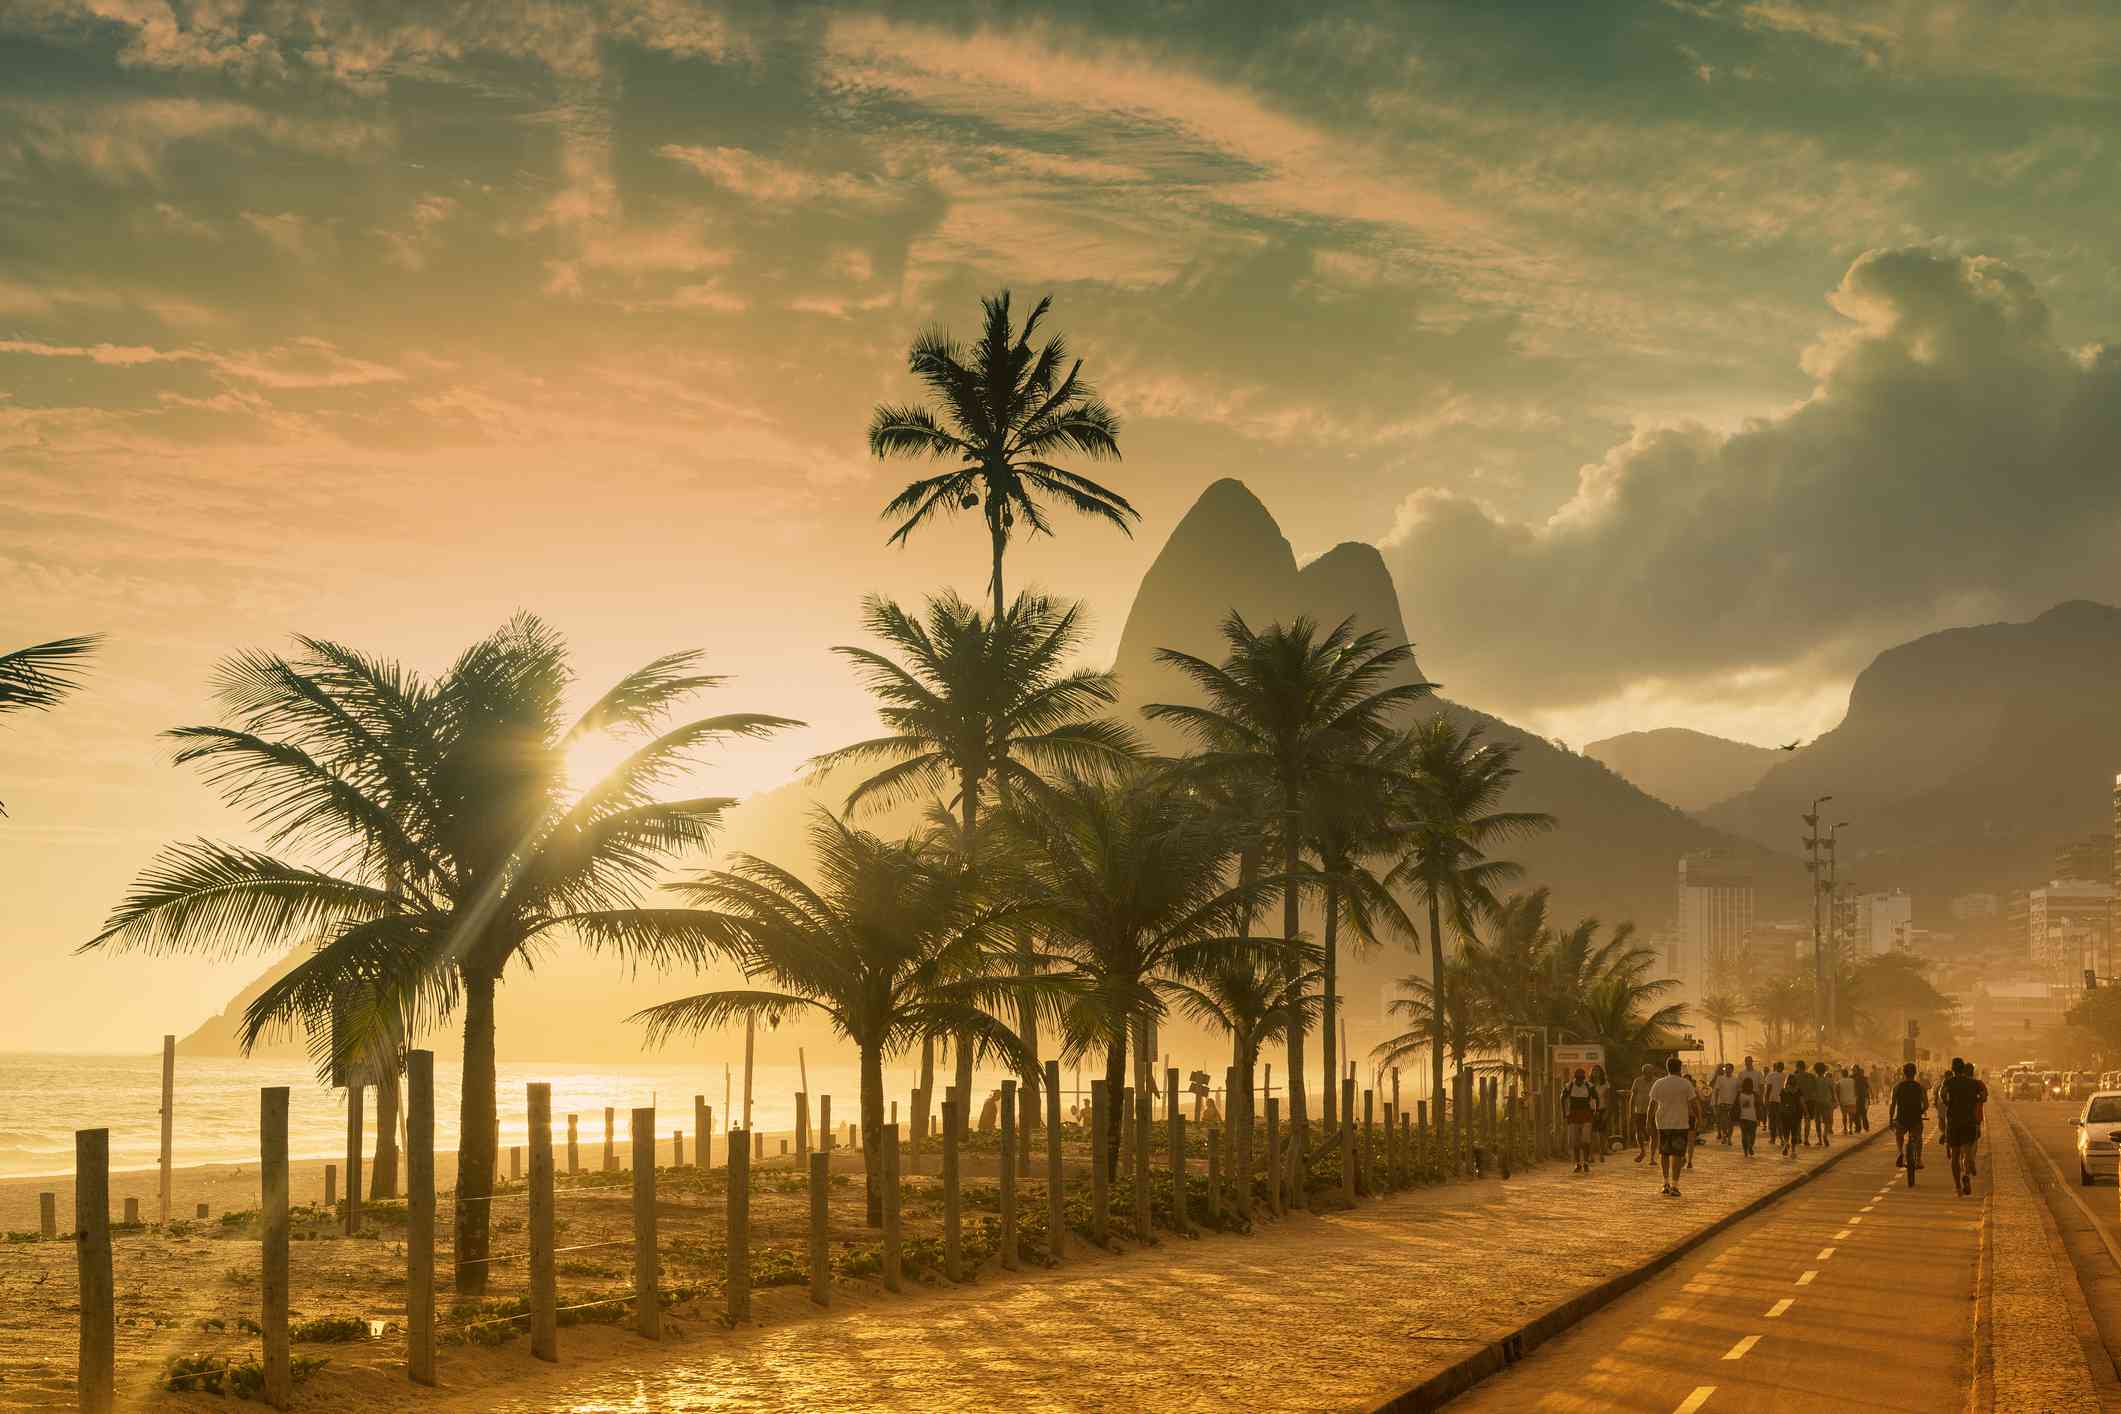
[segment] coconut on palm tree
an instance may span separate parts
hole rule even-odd
[[[857,1047],[860,1058],[860,1109],[870,1226],[882,1224],[880,1139],[884,1132],[883,1063],[918,1041],[945,1035],[967,1050],[1022,1065],[1021,1042],[995,1013],[1025,990],[1048,1000],[1067,995],[1065,978],[1001,975],[995,964],[1007,955],[1005,927],[1016,904],[983,898],[976,876],[920,838],[889,842],[819,811],[811,830],[816,884],[807,882],[787,869],[748,855],[675,891],[697,904],[716,945],[771,988],[722,990],[674,1000],[638,1013],[651,1044],[750,1018],[770,1020],[814,1007]]]
[[[930,519],[978,510],[987,527],[992,559],[990,586],[994,620],[1004,618],[1003,561],[1020,517],[1028,534],[1052,534],[1041,502],[1048,500],[1111,524],[1128,534],[1140,515],[1122,495],[1054,462],[1073,453],[1095,460],[1118,459],[1119,417],[1097,397],[1059,334],[1036,347],[1031,340],[1051,306],[1051,296],[1041,299],[1019,329],[1012,328],[1010,293],[1005,290],[983,300],[982,335],[968,348],[940,329],[925,331],[911,345],[907,366],[934,399],[933,405],[885,404],[875,408],[867,436],[873,455],[951,461],[952,469],[915,481],[888,502],[882,515],[899,521],[888,541],[901,544]]]
[[[980,849],[979,810],[986,793],[1002,798],[1039,788],[1042,772],[1094,772],[1133,758],[1140,748],[1132,731],[1097,715],[1116,700],[1115,678],[1108,672],[1068,666],[1087,634],[1083,607],[1031,593],[1019,594],[1006,613],[990,620],[950,592],[931,598],[918,618],[886,598],[870,597],[864,603],[864,625],[884,647],[842,646],[834,650],[853,663],[878,705],[886,734],[825,753],[810,763],[817,773],[850,766],[883,768],[854,784],[846,800],[849,810],[926,798],[943,799],[960,817],[961,852],[969,859]],[[1036,1017],[1028,1010],[1017,1018],[1024,1049],[1024,1142],[1027,1146],[1038,1115]],[[972,1054],[958,1050],[958,1086],[969,1094]],[[924,1088],[932,1065],[933,1038],[924,1039]],[[917,1106],[915,1125],[924,1128],[925,1116]]]
[[[1387,883],[1409,890],[1428,916],[1432,979],[1448,988],[1453,975],[1445,963],[1445,926],[1467,935],[1497,909],[1496,887],[1522,872],[1517,864],[1487,856],[1494,846],[1554,825],[1551,817],[1540,813],[1503,811],[1499,807],[1515,774],[1513,749],[1503,744],[1481,744],[1478,726],[1461,731],[1440,713],[1417,726],[1408,736],[1408,785],[1403,809],[1407,826],[1400,860]],[[1432,1053],[1432,1093],[1443,1096],[1443,1057],[1440,1048]],[[1444,1133],[1444,1106],[1437,1104],[1437,1133]]]
[[[1355,633],[1352,618],[1325,632],[1308,617],[1256,631],[1234,611],[1221,625],[1228,653],[1219,664],[1171,649],[1159,649],[1157,659],[1178,669],[1205,699],[1201,705],[1162,703],[1143,709],[1151,720],[1168,721],[1192,738],[1198,750],[1183,766],[1189,776],[1223,780],[1255,792],[1268,803],[1280,867],[1284,945],[1298,940],[1299,880],[1308,811],[1331,777],[1390,736],[1395,714],[1427,693],[1432,685],[1402,678],[1412,665],[1412,646],[1390,643],[1380,632]],[[1300,1153],[1308,1116],[1303,1060],[1305,1017],[1296,1016],[1288,1031],[1291,1131]]]
[[[245,1010],[238,1036],[246,1051],[268,1030],[300,1024],[326,1067],[370,1031],[331,1025],[349,998],[377,998],[416,1034],[462,1012],[463,1072],[458,1190],[469,1196],[492,1192],[496,1142],[494,995],[511,971],[567,939],[633,963],[698,965],[723,942],[693,910],[643,906],[668,863],[704,847],[732,799],[717,797],[662,798],[706,746],[798,725],[787,718],[747,712],[669,723],[676,709],[722,680],[696,672],[697,654],[668,654],[623,677],[575,719],[562,710],[572,679],[566,642],[538,618],[521,614],[432,679],[338,644],[302,637],[298,657],[248,653],[223,664],[217,688],[226,723],[175,729],[178,763],[196,763],[264,837],[264,849],[203,841],[167,846],[85,946],[228,955],[313,943],[311,954],[270,986]],[[456,1214],[457,1290],[471,1295],[485,1289],[490,1204],[463,1202]],[[570,780],[569,752],[599,736],[634,747],[622,762],[597,780]]]
[[[100,635],[82,635],[55,640],[0,654],[0,715],[27,710],[49,710],[80,685],[83,662],[103,642]],[[6,816],[4,804],[0,804],[0,819]]]

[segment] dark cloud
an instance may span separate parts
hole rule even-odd
[[[2060,344],[2048,307],[2024,272],[1995,260],[1897,248],[1858,257],[1830,299],[1845,321],[1805,356],[1816,386],[1798,406],[1727,436],[1697,425],[1643,430],[1580,473],[1576,494],[1543,523],[1505,519],[1455,491],[1428,489],[1408,498],[1389,557],[1425,661],[1471,701],[1550,709],[1600,700],[1648,677],[1700,686],[1729,674],[1866,655],[1904,635],[1949,623],[1972,606],[2031,613],[2064,596],[2121,592],[2111,556],[2121,527],[2121,348]]]

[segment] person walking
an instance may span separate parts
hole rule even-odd
[[[1762,1098],[1755,1086],[1755,1077],[1748,1073],[1739,1077],[1739,1088],[1734,1106],[1735,1122],[1740,1134],[1742,1153],[1748,1159],[1755,1157],[1755,1140],[1760,1117]]]
[[[1583,1174],[1589,1172],[1592,1141],[1592,1131],[1598,1100],[1596,1088],[1590,1084],[1585,1070],[1579,1066],[1563,1089],[1562,1100],[1566,1118],[1568,1147],[1575,1160],[1574,1174]]]
[[[1817,1131],[1818,1146],[1824,1149],[1830,1147],[1830,1133],[1834,1099],[1832,1082],[1826,1062],[1822,1060],[1814,1063],[1811,1081],[1810,1100]]]
[[[1929,1107],[1927,1088],[1917,1078],[1916,1065],[1910,1061],[1903,1066],[1903,1078],[1895,1087],[1890,1098],[1888,1121],[1894,1132],[1898,1149],[1896,1168],[1921,1170],[1920,1151],[1925,1117]]]
[[[1871,1099],[1870,1083],[1863,1066],[1859,1063],[1853,1067],[1853,1077],[1856,1087],[1858,1123],[1860,1132],[1869,1132],[1870,1126],[1869,1108]]]
[[[1857,1088],[1855,1080],[1848,1067],[1842,1067],[1834,1081],[1836,1102],[1839,1108],[1843,1135],[1853,1135],[1856,1131]]]
[[[1663,1196],[1681,1197],[1678,1181],[1688,1155],[1690,1127],[1699,1098],[1695,1088],[1683,1075],[1680,1059],[1674,1055],[1667,1062],[1665,1075],[1654,1082],[1649,1091],[1650,1118],[1657,1131]]]
[[[1710,1087],[1719,1142],[1726,1147],[1731,1145],[1735,1105],[1739,1084],[1734,1067],[1726,1061],[1718,1070]]]
[[[1629,1114],[1638,1148],[1636,1163],[1643,1163],[1653,1136],[1650,1120],[1650,1093],[1658,1078],[1654,1066],[1648,1062],[1644,1062],[1630,1090]]]
[[[1614,1093],[1603,1065],[1593,1065],[1590,1074],[1590,1081],[1597,1093],[1598,1102],[1593,1118],[1593,1144],[1597,1160],[1601,1163],[1606,1161],[1610,1145],[1608,1138],[1612,1123]]]
[[[1804,1085],[1798,1072],[1792,1069],[1779,1090],[1778,1121],[1782,1152],[1785,1159],[1793,1159],[1801,1138],[1805,1112]]]
[[[1765,1080],[1764,1097],[1768,1112],[1770,1143],[1780,1143],[1782,1139],[1781,1124],[1781,1112],[1783,1096],[1788,1080],[1784,1061],[1776,1060]]]

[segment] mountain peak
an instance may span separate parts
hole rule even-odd
[[[2110,626],[2121,616],[2121,609],[2091,600],[2077,599],[2062,602],[2042,613],[2032,622],[2067,627],[2104,628]]]

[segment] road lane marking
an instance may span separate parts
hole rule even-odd
[[[1824,1261],[1831,1258],[1837,1249],[1834,1247],[1830,1246],[1821,1249],[1814,1260]]]
[[[1849,1239],[1852,1235],[1852,1231],[1845,1228],[1835,1234],[1836,1241]]]
[[[1781,1298],[1765,1314],[1765,1319],[1773,1319],[1778,1318],[1786,1312],[1794,1303],[1794,1298]]]
[[[1868,1213],[1874,1210],[1876,1204],[1874,1202],[1870,1204],[1866,1204],[1860,1211],[1864,1213]]]
[[[1741,1359],[1758,1343],[1761,1338],[1757,1333],[1743,1338],[1721,1357],[1724,1361],[1733,1361]]]
[[[1692,1391],[1689,1396],[1676,1407],[1673,1414],[1696,1414],[1715,1391],[1715,1386],[1701,1386]]]
[[[1859,1224],[1865,1220],[1861,1214],[1850,1217],[1847,1221],[1852,1225]]]
[[[1816,1269],[1804,1271],[1796,1280],[1795,1284],[1801,1286],[1810,1285],[1818,1275]]]

